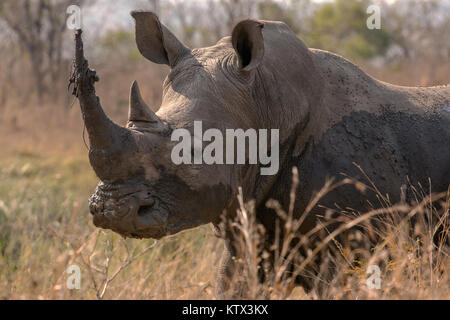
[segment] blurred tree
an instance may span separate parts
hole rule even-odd
[[[196,21],[196,28],[199,28],[201,43],[206,44],[212,44],[222,37],[230,35],[233,28],[240,20],[251,17],[256,18],[258,17],[258,4],[263,0],[205,0],[205,7],[197,7],[203,12]]]
[[[150,6],[150,10],[158,15],[161,13],[161,1],[159,0],[147,0]]]
[[[410,59],[420,58],[437,59],[441,61],[450,59],[450,3],[440,0],[431,0],[427,1],[415,0],[398,0],[396,3],[390,4],[385,1],[382,11],[385,12],[386,27],[390,30],[394,43],[400,47],[402,51],[403,58]]]
[[[167,10],[174,21],[178,26],[175,31],[178,37],[182,38],[183,43],[189,47],[194,47],[198,45],[202,45],[200,37],[200,33],[202,22],[202,18],[204,18],[204,12],[203,8],[199,5],[197,1],[180,1],[168,4]]]
[[[396,54],[389,55],[386,61],[391,67],[392,70],[407,72],[404,70],[409,70],[410,78],[416,78],[416,81],[422,85],[434,85],[448,82],[450,59],[450,1],[446,0],[431,0],[427,1],[417,0],[398,0],[393,3],[384,0],[382,10],[384,14],[385,26],[391,33]]]
[[[13,36],[12,34],[4,31],[7,27],[0,23],[0,30],[2,30],[0,37],[0,41],[2,44],[0,47],[0,59],[1,63],[0,68],[0,107],[4,106],[8,100],[14,86],[15,82],[15,70],[18,63],[18,59],[20,52],[20,48],[17,47],[11,39]]]
[[[227,29],[231,31],[232,29],[240,20],[251,17],[255,12],[259,0],[220,0],[219,3],[224,11],[225,13],[225,24],[227,27]]]
[[[360,58],[367,59],[379,55],[384,55],[391,42],[391,35],[384,29],[376,29],[372,30],[368,29],[366,23],[368,16],[366,10],[369,4],[364,0],[336,0],[335,2],[323,4],[317,11],[311,21],[311,31],[306,40],[309,46],[316,48],[332,51],[354,59]]]
[[[82,0],[37,0],[33,1],[23,0],[2,0],[0,3],[0,20],[4,21],[9,29],[14,33],[21,48],[30,62],[32,75],[36,92],[40,103],[50,91],[54,91],[52,97],[58,96],[53,89],[54,86],[58,85],[61,79],[61,70],[63,66],[62,52],[63,34],[66,29],[66,10],[69,5],[74,4],[81,5]]]
[[[294,33],[304,36],[309,33],[309,22],[313,16],[315,4],[310,0],[290,0],[282,1],[266,0],[259,3],[258,10],[259,18],[264,20],[281,21],[287,24]]]
[[[297,25],[294,20],[293,12],[287,9],[282,6],[284,4],[268,0],[266,0],[258,4],[258,9],[260,18],[265,20],[282,21],[289,25],[296,34],[299,30],[296,29]]]
[[[105,35],[99,37],[98,41],[98,47],[100,56],[99,59],[100,60],[111,62],[112,60],[121,62],[121,66],[117,66],[119,67],[126,66],[126,63],[136,62],[141,56],[136,46],[134,33],[129,30],[121,29],[115,29],[107,31]]]

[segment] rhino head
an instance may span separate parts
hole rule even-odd
[[[171,69],[163,85],[162,103],[157,113],[153,112],[142,99],[137,82],[131,84],[128,123],[124,128],[112,122],[102,110],[91,80],[81,83],[78,95],[90,142],[89,160],[94,170],[101,181],[90,199],[90,208],[95,226],[112,230],[128,237],[147,238],[158,238],[207,223],[218,225],[225,210],[235,207],[238,186],[244,186],[244,190],[253,198],[263,197],[275,177],[264,179],[257,177],[258,167],[232,164],[188,164],[176,165],[170,157],[176,142],[170,138],[174,129],[184,128],[194,135],[194,121],[202,120],[203,130],[214,128],[224,131],[228,128],[281,128],[284,114],[279,112],[269,115],[266,107],[256,100],[254,90],[260,90],[266,99],[276,88],[258,81],[259,71],[264,55],[263,22],[255,20],[244,20],[237,24],[230,37],[224,38],[212,47],[191,50],[184,45],[151,12],[133,11],[132,15],[136,23],[136,41],[138,49],[144,57],[155,63],[168,65]],[[278,33],[284,31],[277,23],[271,27]],[[294,117],[304,117],[302,111],[290,116],[290,121]],[[246,184],[258,190],[245,190]],[[288,70],[277,70],[284,77]],[[275,42],[274,49],[283,50],[279,45]],[[312,65],[307,61],[302,61],[306,65]],[[273,97],[280,97],[275,91]],[[303,77],[308,77],[307,71]]]
[[[218,223],[223,210],[228,204],[233,193],[233,167],[224,166],[218,170],[215,166],[195,165],[175,165],[171,160],[171,152],[175,143],[171,139],[171,133],[175,128],[184,127],[191,131],[193,120],[204,120],[204,124],[213,127],[225,127],[233,123],[231,117],[221,117],[218,123],[216,111],[223,107],[218,99],[214,81],[204,66],[205,61],[212,59],[187,48],[158,20],[157,16],[149,12],[132,12],[136,25],[136,43],[143,56],[153,62],[170,65],[171,71],[164,84],[164,91],[162,104],[157,115],[150,109],[143,99],[136,81],[131,85],[129,105],[128,121],[125,127],[119,126],[109,119],[100,106],[99,99],[87,99],[90,90],[81,88],[79,96],[84,120],[90,141],[89,160],[100,181],[89,201],[90,211],[93,216],[93,222],[98,227],[112,230],[124,236],[140,238],[158,238],[206,223]],[[242,66],[237,68],[250,70],[253,66],[245,61],[251,56],[238,57],[234,53],[229,57],[242,59]],[[259,24],[255,22],[249,27],[260,28]]]

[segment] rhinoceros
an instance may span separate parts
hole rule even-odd
[[[329,178],[342,179],[346,176],[367,182],[367,178],[394,203],[400,200],[402,187],[410,182],[429,186],[434,193],[447,190],[450,180],[450,90],[449,86],[423,87],[401,87],[378,81],[341,56],[322,50],[308,48],[283,22],[246,19],[236,25],[231,34],[210,47],[195,49],[187,48],[152,12],[134,11],[136,44],[141,54],[153,63],[169,65],[170,72],[164,82],[161,106],[155,114],[144,101],[135,81],[131,86],[128,121],[125,127],[116,124],[104,113],[94,89],[94,82],[99,79],[84,58],[80,30],[76,35],[76,55],[72,77],[90,142],[89,160],[100,182],[90,200],[90,211],[96,226],[114,231],[126,237],[158,239],[177,232],[209,223],[220,229],[222,219],[232,219],[238,206],[237,195],[241,186],[243,198],[254,202],[257,221],[263,225],[267,234],[273,235],[278,214],[265,203],[270,199],[276,199],[284,209],[289,205],[293,166],[298,168],[299,181],[293,210],[294,216],[299,217],[314,195]],[[201,121],[204,129],[214,128],[223,132],[230,128],[279,129],[279,169],[275,175],[260,175],[261,164],[174,164],[170,155],[176,142],[171,139],[172,131],[182,128],[193,134],[194,121]],[[379,206],[376,195],[358,193],[353,186],[344,186],[330,192],[319,201],[322,207],[338,207],[362,211]],[[231,275],[235,251],[231,232],[221,230],[226,246],[220,269],[222,276],[218,283],[225,287],[223,278]],[[307,215],[300,231],[304,233],[314,227],[323,209],[318,207]]]

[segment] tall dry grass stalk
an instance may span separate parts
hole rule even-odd
[[[409,186],[414,199],[407,202],[406,194],[400,203],[394,204],[372,184],[366,185],[348,178],[338,182],[329,181],[315,195],[303,215],[294,218],[293,207],[298,179],[294,169],[290,206],[283,209],[277,201],[270,201],[266,204],[274,210],[279,218],[274,241],[268,247],[265,229],[259,225],[253,202],[244,203],[241,191],[238,198],[240,206],[235,220],[229,222],[234,228],[242,254],[235,262],[239,268],[231,282],[230,298],[238,291],[240,298],[303,299],[450,299],[449,220],[450,193],[433,195],[428,188]],[[8,159],[0,159],[0,299],[213,299],[217,268],[223,246],[221,240],[216,238],[209,226],[204,226],[162,239],[156,246],[152,240],[123,239],[111,231],[96,229],[92,224],[86,200],[97,183],[85,155],[67,157],[62,161],[60,156],[50,156],[34,151],[17,149]],[[361,191],[377,192],[381,205],[380,209],[360,213],[345,209],[337,210],[325,209],[316,226],[307,233],[298,232],[305,218],[327,193],[346,184],[351,184]],[[68,277],[67,268],[74,263],[81,268],[81,290],[69,290],[66,285]],[[369,289],[366,283],[370,265],[379,265],[381,272],[381,290]],[[297,275],[308,277],[312,290],[306,294],[295,282]]]
[[[254,202],[244,203],[241,189],[238,196],[240,206],[235,221],[231,222],[238,245],[239,258],[235,260],[237,272],[231,281],[231,287],[228,291],[228,298],[273,299],[300,298],[335,299],[450,299],[449,220],[450,192],[434,195],[426,192],[421,188],[411,187],[415,199],[408,204],[404,197],[402,202],[395,205],[372,184],[368,186],[348,178],[336,183],[328,181],[312,200],[300,217],[294,218],[295,191],[298,185],[298,172],[294,167],[289,209],[285,211],[277,201],[271,200],[266,205],[274,209],[279,218],[277,225],[275,239],[269,248],[264,245],[265,233],[264,227],[257,222]],[[304,234],[299,233],[300,228],[306,217],[327,193],[346,184],[353,184],[360,190],[373,189],[378,195],[383,207],[363,213],[352,213],[342,210],[334,219],[329,212],[320,219],[315,228]],[[300,290],[294,289],[298,275],[306,277],[314,284],[308,296]],[[377,289],[367,286],[372,270],[370,266],[380,267],[381,288]],[[335,225],[331,230],[327,227]]]

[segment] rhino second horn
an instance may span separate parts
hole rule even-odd
[[[161,122],[157,115],[153,112],[143,100],[141,96],[137,81],[135,80],[132,84],[130,92],[130,97],[128,119],[130,121],[137,121],[155,123]]]

